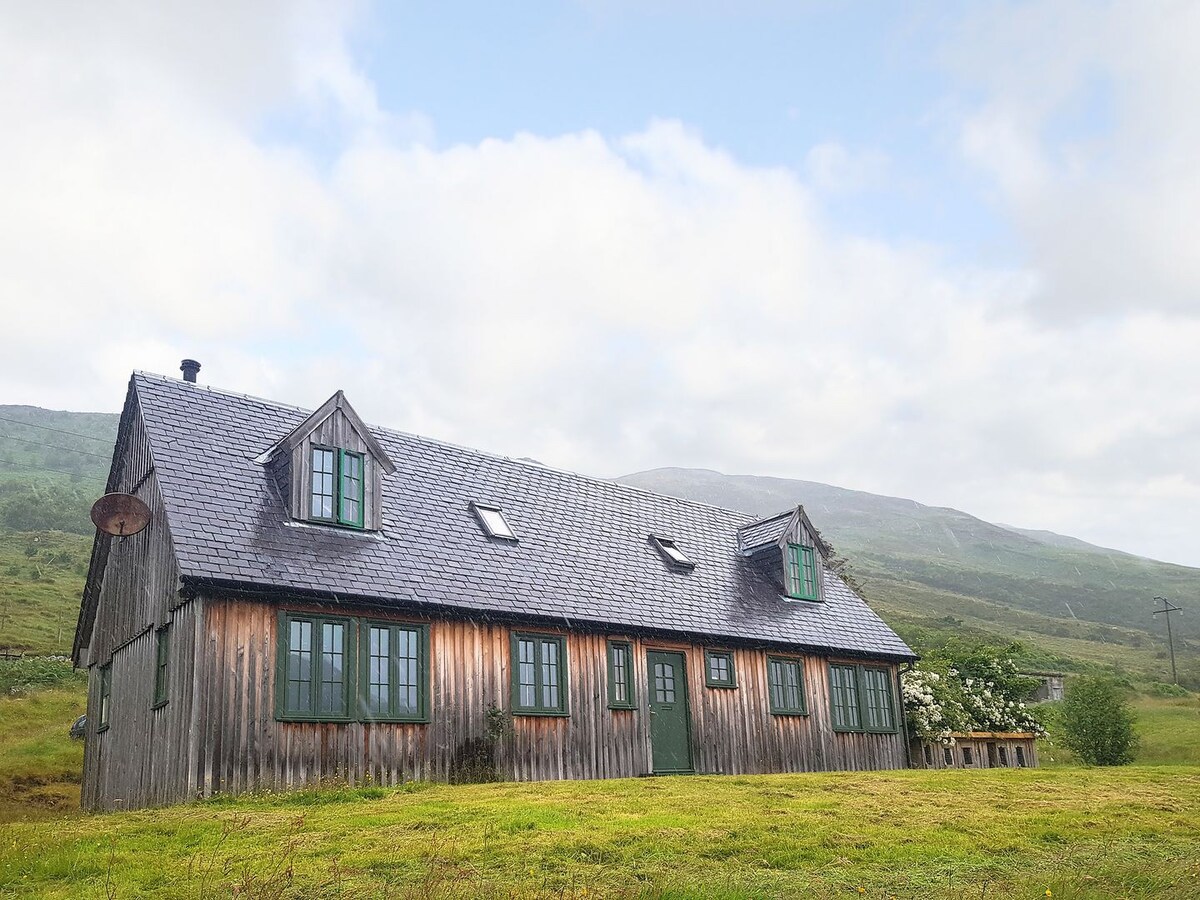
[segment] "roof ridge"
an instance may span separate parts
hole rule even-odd
[[[625,491],[674,501],[685,505],[717,511],[751,519],[738,527],[738,531],[756,523],[751,513],[657,491],[607,478],[603,478],[560,467],[480,449],[436,438],[374,424],[367,422],[369,428],[402,438],[414,439],[436,445],[508,462],[530,469],[554,472]],[[206,385],[201,385],[161,374],[135,369],[133,375],[153,379],[190,390],[198,390],[255,402],[308,415],[315,410],[254,395]],[[790,514],[791,510],[777,515]]]

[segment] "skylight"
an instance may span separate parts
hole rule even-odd
[[[695,564],[678,546],[675,541],[669,539],[651,536],[651,540],[662,555],[670,562],[681,567],[694,568]]]
[[[509,525],[499,507],[472,503],[471,507],[487,535],[491,537],[515,541],[517,540],[515,533]]]

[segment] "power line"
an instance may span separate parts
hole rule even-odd
[[[60,429],[15,419],[3,416],[0,416],[0,421],[4,421],[24,426],[46,430],[61,434],[103,442],[107,442],[108,439]]]
[[[108,459],[109,457],[105,455],[75,448],[70,448],[52,444],[48,444],[18,437],[11,435],[0,435],[0,439],[13,440],[24,443],[42,447],[92,456],[101,459]]]
[[[1178,682],[1172,632],[1171,627],[1171,613],[1176,612],[1181,612],[1182,608],[1172,603],[1163,597],[1156,596],[1152,599],[1156,601],[1161,601],[1163,605],[1162,609],[1153,611],[1153,615],[1164,614],[1166,622],[1173,682],[1176,686]]]
[[[83,473],[73,472],[38,466],[0,458],[0,464],[11,465],[42,472],[62,474],[74,477],[93,478],[100,479],[104,476],[96,475],[87,475]]]

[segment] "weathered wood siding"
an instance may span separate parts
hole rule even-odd
[[[243,600],[206,599],[197,674],[201,687],[194,719],[198,745],[188,779],[200,794],[294,787],[327,779],[395,783],[410,779],[450,780],[458,763],[486,733],[489,706],[507,710],[510,705],[510,628],[504,625],[462,620],[423,620],[430,623],[431,721],[427,724],[277,722],[274,715],[277,607]],[[695,766],[698,772],[727,774],[905,767],[907,761],[903,734],[836,734],[830,728],[826,658],[811,655],[804,659],[808,716],[773,716],[768,707],[765,650],[734,650],[739,686],[736,690],[705,687],[702,645],[562,631],[567,636],[570,717],[505,717],[510,725],[498,744],[497,761],[502,777],[521,780],[609,778],[645,775],[650,771],[645,662],[647,649],[675,649],[686,655]],[[636,710],[608,709],[606,638],[621,637],[633,645]],[[412,617],[393,616],[400,621],[423,621]],[[389,617],[374,610],[371,618]]]
[[[193,650],[198,604],[178,608],[180,578],[153,463],[134,396],[122,422],[122,443],[109,489],[134,494],[148,504],[151,514],[150,524],[139,534],[121,538],[100,535],[99,569],[91,574],[99,580],[96,617],[80,662],[89,669],[89,681],[82,800],[86,808],[122,808],[179,799],[183,773],[180,758],[188,732],[187,696],[191,691]],[[169,704],[152,712],[155,670],[156,628],[169,624],[172,642]],[[112,663],[110,729],[98,732],[99,667]]]
[[[81,801],[84,808],[101,810],[128,809],[181,801],[195,795],[195,756],[199,746],[195,739],[196,701],[201,682],[195,677],[194,660],[202,619],[202,601],[191,600],[169,612],[167,625],[170,643],[167,703],[154,709],[157,629],[149,628],[112,654],[109,728],[98,732],[99,668],[93,666],[89,680],[88,719]]]
[[[370,530],[378,530],[382,527],[380,498],[382,483],[382,472],[369,447],[344,413],[336,408],[326,420],[319,425],[307,439],[298,444],[292,452],[290,470],[292,516],[302,520],[311,518],[312,451],[314,445],[342,449],[363,454],[365,470],[364,477],[364,527]]]
[[[1036,742],[1032,736],[998,734],[994,737],[968,737],[956,734],[954,745],[947,747],[940,744],[914,739],[912,743],[912,765],[917,768],[946,769],[1018,768],[1017,748],[1021,749],[1024,759],[1024,767],[1035,767],[1039,765]],[[971,749],[971,763],[964,762],[963,748]],[[988,744],[995,745],[995,759],[989,756]],[[999,759],[1001,747],[1004,751],[1004,760]],[[946,761],[946,749],[949,749],[950,762]]]

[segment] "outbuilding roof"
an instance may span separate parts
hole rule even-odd
[[[738,532],[755,521],[750,515],[370,425],[370,431],[396,469],[383,478],[382,531],[368,532],[295,522],[263,463],[264,454],[307,419],[309,411],[151,374],[135,373],[131,383],[141,410],[175,550],[184,582],[321,595],[338,600],[353,600],[629,630],[649,630],[895,658],[912,658],[912,651],[834,572],[822,567],[825,603],[794,602],[741,551]],[[472,514],[471,503],[499,506],[520,540],[488,539]],[[670,537],[696,566],[690,569],[666,564],[649,536]]]

